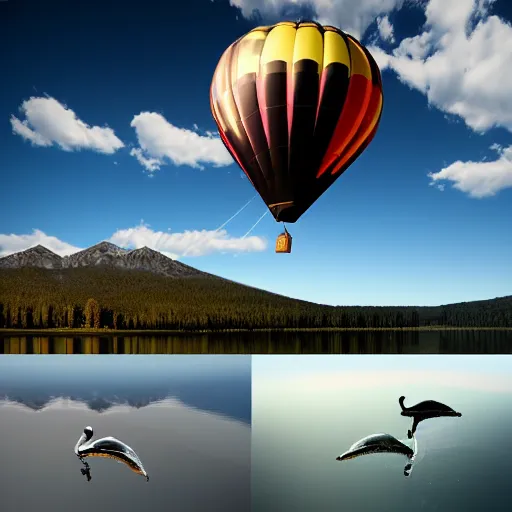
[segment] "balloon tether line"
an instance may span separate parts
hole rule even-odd
[[[233,215],[226,221],[213,232],[217,232],[224,227],[240,213],[259,195],[257,194],[256,194],[246,203]]]
[[[227,220],[217,228],[212,232],[215,233],[219,231],[223,228],[247,207],[258,195],[259,194],[256,194],[248,201],[234,214]],[[186,256],[190,251],[191,249],[196,247],[196,246],[200,241],[200,240],[195,243],[194,243],[183,253],[182,257],[186,257]]]
[[[260,217],[252,227],[243,235],[241,239],[245,239],[253,230],[259,223],[267,214],[269,211],[270,210],[266,210],[263,215],[260,216]]]

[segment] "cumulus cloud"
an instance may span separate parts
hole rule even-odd
[[[241,237],[237,238],[229,236],[226,230],[197,230],[178,233],[154,231],[146,224],[142,223],[133,228],[119,230],[110,237],[110,242],[125,248],[140,248],[146,246],[161,252],[174,259],[184,256],[202,256],[214,253],[226,253],[257,252],[264,251],[267,247],[267,241],[259,236]]]
[[[231,165],[233,160],[220,138],[208,131],[202,136],[194,125],[195,131],[175,126],[167,121],[162,115],[154,112],[142,112],[133,118],[131,126],[135,129],[139,147],[131,149],[131,153],[148,172],[152,173],[168,162],[178,166],[185,165],[202,169],[202,164],[210,164],[217,167]]]
[[[48,249],[61,256],[67,256],[83,249],[64,242],[53,236],[48,235],[39,229],[34,229],[32,233],[19,235],[15,234],[0,234],[0,258],[13,253],[25,250],[38,245],[42,245]]]
[[[512,145],[505,149],[500,149],[498,159],[493,161],[472,162],[472,161],[465,162],[459,161],[455,162],[438,172],[428,174],[431,179],[431,184],[435,184],[442,188],[442,185],[437,183],[444,180],[453,182],[453,187],[475,198],[481,198],[493,196],[501,190],[512,187]]]
[[[306,1],[296,0],[230,0],[231,5],[240,9],[243,16],[251,19],[255,14],[259,14],[265,22],[271,23],[286,18],[294,18],[308,10],[321,24],[332,24],[339,27],[357,38],[361,38],[366,29],[375,21],[378,16],[383,16],[397,9],[401,8],[406,0],[310,0]]]
[[[158,251],[174,259],[186,256],[196,257],[208,255],[214,253],[243,253],[264,251],[267,247],[266,239],[257,236],[237,237],[230,236],[226,230],[196,230],[179,233],[156,231],[152,230],[149,225],[142,223],[132,228],[118,230],[109,238],[110,242],[127,249],[137,249],[145,246]],[[83,249],[46,234],[42,230],[35,229],[32,233],[19,235],[15,234],[0,234],[0,257],[28,249],[40,244],[61,256],[70,255]]]
[[[13,115],[10,120],[13,132],[36,146],[48,147],[55,145],[66,151],[71,151],[87,149],[106,154],[112,154],[124,146],[123,142],[117,137],[112,129],[106,126],[90,126],[76,116],[75,112],[52,97],[32,97],[21,104],[20,111],[25,117],[24,121]]]
[[[377,18],[377,26],[381,39],[385,41],[389,41],[390,43],[394,43],[394,33],[393,27],[390,21],[388,15],[381,17]]]
[[[401,81],[425,94],[431,104],[445,112],[459,116],[473,130],[481,132],[496,126],[512,131],[512,67],[512,26],[496,16],[489,15],[489,8],[494,0],[459,0],[455,3],[442,0],[430,0],[426,7],[426,24],[421,34],[402,40],[397,48],[388,54],[376,48],[379,65],[393,70]]]
[[[130,155],[135,157],[140,164],[149,172],[151,173],[157,170],[159,170],[162,163],[160,159],[145,156],[144,151],[140,148],[134,148],[130,151]]]

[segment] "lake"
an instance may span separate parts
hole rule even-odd
[[[325,512],[351,511],[355,512],[466,511],[509,511],[512,507],[510,500],[510,475],[512,471],[512,356],[502,356],[362,356],[340,356],[252,356],[252,480],[253,512],[310,512],[314,510]],[[387,433],[406,443],[412,419],[402,416],[398,398],[406,396],[405,405],[410,406],[424,400],[437,400],[460,412],[463,416],[429,419],[420,423],[416,432],[418,455],[409,478],[404,476],[405,456],[387,453],[371,454],[340,462],[335,459],[358,440],[370,434]]]
[[[251,362],[248,356],[119,356],[73,357],[51,355],[44,357],[0,356],[0,452],[2,456],[0,467],[0,511],[5,512],[29,512],[38,510],[109,511],[173,510],[186,511],[208,510],[231,511],[249,510],[250,504]],[[112,435],[132,447],[140,458],[150,477],[149,482],[125,466],[107,458],[89,458],[91,481],[81,474],[82,464],[72,450],[87,424],[94,428],[94,439]]]
[[[455,330],[433,331],[331,331],[313,332],[309,331],[216,333],[189,335],[142,335],[120,336],[98,335],[94,336],[36,335],[0,335],[0,353],[11,354],[421,354],[488,354],[505,353],[512,354],[512,330],[505,331],[493,330]]]

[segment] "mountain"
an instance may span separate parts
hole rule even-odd
[[[445,305],[434,307],[393,307],[326,306],[283,296],[237,283],[200,271],[146,247],[134,250],[125,250],[106,241],[67,257],[60,257],[41,245],[0,259],[0,328],[99,328],[149,330],[207,330],[288,328],[292,329],[341,328],[355,329],[366,328],[397,328],[427,326],[476,327],[512,327],[512,296],[488,300]]]
[[[0,259],[0,268],[8,268],[12,269],[29,267],[42,268],[54,270],[61,269],[87,267],[108,267],[112,268],[147,271],[159,275],[176,278],[180,277],[201,276],[205,277],[209,275],[194,268],[172,259],[159,252],[146,247],[133,250],[123,249],[109,242],[104,241],[91,247],[68,256],[61,257],[48,249],[40,245],[21,252],[15,253]]]
[[[62,262],[63,258],[41,245],[37,245],[24,251],[18,252],[2,258],[0,258],[0,268],[11,268],[36,267],[50,269],[62,268]]]
[[[148,270],[167,277],[180,277],[199,276],[206,277],[210,275],[180,262],[173,260],[159,252],[146,247],[130,251],[125,256],[126,268],[136,270]]]
[[[129,251],[121,248],[109,242],[103,241],[89,248],[62,258],[62,268],[71,268],[102,265],[115,266],[120,268],[124,268],[124,258]]]

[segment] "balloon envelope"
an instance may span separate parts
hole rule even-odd
[[[373,57],[356,39],[334,27],[311,22],[282,22],[275,25],[255,28],[230,45],[221,57],[214,74],[210,91],[211,110],[223,142],[278,221],[294,223],[359,156],[375,135],[382,111],[383,101],[380,71]]]

